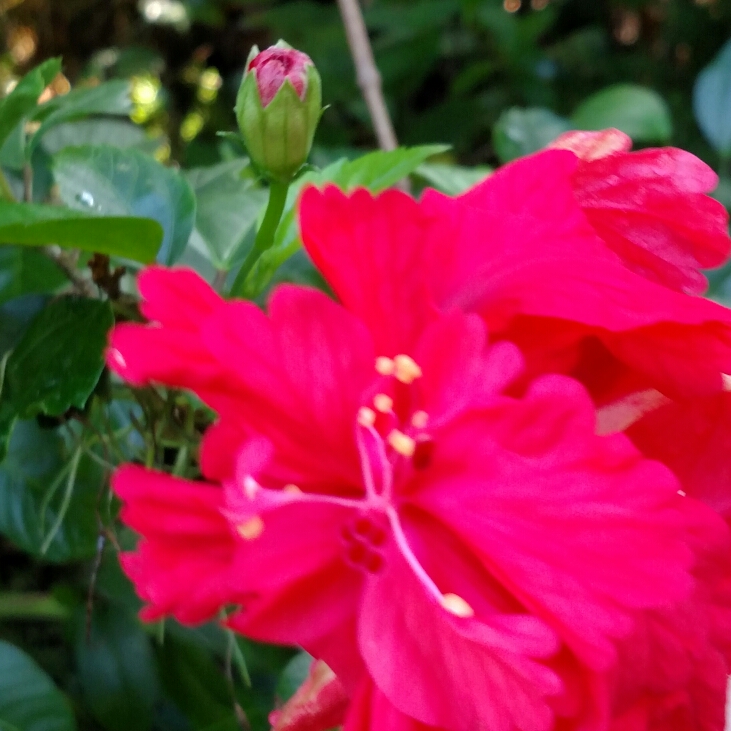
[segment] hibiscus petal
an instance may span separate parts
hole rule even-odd
[[[378,354],[391,357],[399,353],[410,351],[424,325],[432,319],[433,312],[424,275],[424,261],[432,240],[449,234],[442,227],[442,221],[430,215],[407,195],[398,191],[387,191],[374,198],[367,190],[359,189],[348,196],[330,185],[321,191],[311,187],[302,194],[299,211],[301,235],[307,251],[342,303],[368,326],[376,342]]]
[[[616,154],[580,164],[574,179],[576,197],[593,227],[610,248],[621,256],[627,266],[642,275],[676,289],[693,294],[703,293],[707,286],[706,278],[697,269],[720,266],[731,254],[731,240],[728,235],[728,213],[723,205],[704,194],[716,187],[718,178],[708,166],[690,153],[674,148],[663,148]]]
[[[122,565],[132,580],[138,593],[149,604],[143,612],[143,618],[150,620],[171,614],[184,624],[194,624],[210,619],[226,604],[239,602],[241,595],[233,576],[236,539],[221,512],[223,505],[223,490],[214,486],[190,482],[134,466],[125,466],[116,471],[112,481],[113,489],[123,501],[122,520],[143,536],[136,552],[123,554]]]
[[[284,286],[277,289],[270,301],[268,318],[251,303],[231,303],[222,316],[209,319],[203,337],[204,345],[216,360],[236,369],[228,386],[232,403],[221,410],[221,423],[242,424],[242,431],[254,430],[274,444],[275,457],[267,472],[267,487],[296,483],[303,490],[359,493],[362,489],[359,457],[353,434],[363,391],[375,378],[375,356],[368,332],[360,321],[320,292],[300,287]],[[225,428],[230,433],[235,427],[221,427],[215,438],[220,438]]]
[[[369,672],[380,690],[399,711],[425,724],[461,731],[549,731],[554,721],[549,699],[562,691],[562,683],[552,671],[538,660],[554,653],[557,649],[555,636],[539,619],[525,615],[478,614],[474,617],[456,616],[446,610],[418,578],[398,547],[393,542],[388,550],[384,571],[367,580],[359,619],[359,644]]]
[[[615,658],[614,639],[632,631],[634,610],[663,605],[687,595],[691,582],[687,571],[693,556],[683,540],[682,502],[673,476],[659,464],[644,461],[623,436],[599,437],[593,435],[594,410],[584,391],[576,383],[562,377],[544,377],[521,401],[509,402],[454,424],[436,435],[433,473],[424,472],[425,483],[412,492],[414,503],[429,511],[475,549],[493,575],[527,607],[542,617],[547,611],[564,640],[591,668],[606,669]],[[461,471],[440,468],[442,458],[445,465],[462,464]]]
[[[725,392],[710,397],[669,403],[647,414],[628,430],[628,435],[641,451],[647,456],[661,461],[673,470],[687,494],[711,506],[727,520],[731,518],[731,393]]]

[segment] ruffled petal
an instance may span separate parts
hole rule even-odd
[[[235,575],[236,539],[223,515],[223,490],[215,486],[190,482],[134,466],[124,466],[116,472],[112,480],[113,489],[123,501],[122,520],[141,535],[142,539],[136,551],[122,555],[122,565],[133,582],[138,593],[147,603],[142,615],[147,621],[171,614],[184,624],[195,624],[211,619],[225,605],[238,603],[243,596]]]
[[[631,633],[635,610],[660,606],[684,598],[692,585],[688,571],[692,561],[677,483],[670,472],[658,464],[644,460],[623,436],[601,437],[594,436],[594,409],[582,388],[567,378],[547,377],[536,383],[522,401],[508,401],[481,414],[470,415],[434,435],[436,447],[432,474],[424,471],[424,484],[411,492],[413,502],[447,525],[468,544],[494,577],[534,614],[545,618],[589,668],[607,669],[615,659],[614,641]],[[442,458],[451,469],[441,467]]]
[[[342,303],[369,327],[380,355],[391,357],[412,348],[425,324],[431,320],[434,312],[424,273],[425,262],[433,241],[449,235],[442,220],[431,215],[406,194],[391,190],[374,197],[364,189],[359,189],[348,196],[330,185],[322,191],[312,188],[305,190],[300,201],[299,215],[301,233],[305,248]]]
[[[359,620],[359,645],[369,672],[378,688],[400,712],[424,724],[461,731],[512,731],[515,727],[528,731],[548,731],[554,722],[550,699],[562,692],[563,686],[557,675],[541,661],[557,652],[557,637],[540,619],[522,614],[506,614],[484,611],[477,595],[467,597],[475,611],[474,617],[465,611],[460,616],[447,610],[418,576],[398,545],[394,541],[389,547],[383,571],[367,580]],[[455,603],[467,601],[461,596]]]

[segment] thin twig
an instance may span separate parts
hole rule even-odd
[[[357,0],[338,0],[338,4],[344,24],[349,45],[356,69],[356,78],[365,100],[370,114],[379,147],[384,150],[394,150],[398,145],[397,139],[382,92],[381,77],[376,66],[367,30],[360,7]]]
[[[95,287],[91,281],[83,276],[74,263],[68,260],[64,253],[54,246],[48,245],[40,248],[46,256],[53,260],[56,265],[62,270],[71,282],[76,293],[89,297],[96,297],[96,292]]]

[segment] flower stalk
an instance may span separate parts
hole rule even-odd
[[[231,289],[231,296],[245,296],[247,279],[262,254],[268,250],[273,245],[276,232],[284,211],[290,184],[271,181],[269,189],[269,198],[263,221],[258,231],[253,245],[239,271]]]

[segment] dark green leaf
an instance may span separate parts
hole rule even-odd
[[[46,61],[25,75],[11,92],[0,103],[0,148],[2,146],[24,117],[28,116],[37,105],[38,99],[45,88],[55,77],[61,69],[61,60],[54,58]]]
[[[548,109],[540,108],[529,108],[525,109],[514,107],[502,113],[493,130],[493,144],[497,155],[501,162],[506,163],[514,159],[531,154],[543,148],[563,133],[573,128],[570,121],[557,115]]]
[[[716,150],[725,157],[731,156],[731,41],[728,41],[717,56],[698,76],[693,92],[693,110],[699,126],[706,137]]]
[[[172,264],[180,257],[189,239],[195,220],[195,198],[190,186],[179,173],[162,165],[152,158],[134,149],[119,149],[109,146],[84,146],[64,149],[54,157],[54,173],[63,200],[70,208],[103,216],[136,216],[154,219],[162,226],[164,232],[163,241],[157,259],[164,264]]]
[[[629,135],[634,141],[664,143],[669,141],[672,133],[672,122],[668,106],[658,93],[650,89],[632,84],[616,84],[597,92],[586,99],[576,108],[572,116],[573,126],[583,130],[598,130],[612,127],[617,128]]]
[[[10,439],[6,458],[0,464],[0,532],[21,549],[52,562],[64,562],[94,556],[98,530],[96,512],[102,479],[99,467],[84,456],[79,460],[74,481],[70,480],[73,457],[56,431],[40,429],[35,420],[16,422]]]
[[[162,645],[155,648],[160,670],[160,678],[165,694],[188,719],[193,729],[207,729],[214,726],[222,731],[240,731],[234,712],[231,698],[226,686],[226,680],[209,652],[189,642],[183,642],[176,637],[166,636],[165,641]]]
[[[83,118],[92,115],[127,115],[132,109],[132,104],[130,98],[130,85],[128,81],[122,80],[112,80],[94,87],[76,89],[65,95],[56,97],[39,108],[36,118],[43,120],[41,125],[30,141],[27,152],[27,158],[31,156],[33,151],[46,132],[59,124]]]
[[[12,203],[0,200],[0,242],[7,244],[18,244],[28,246],[41,246],[49,244],[118,256],[146,263],[153,260],[160,245],[163,231],[157,222],[148,218],[130,217],[114,217],[102,218],[76,212],[62,207],[36,204]]]
[[[65,276],[54,262],[40,251],[30,248],[6,245],[0,245],[0,305],[22,295],[48,292],[52,292],[67,281]]]
[[[0,730],[5,731],[75,731],[76,725],[69,704],[63,695],[44,671],[29,657],[18,648],[5,641],[0,641]]]
[[[145,731],[151,728],[153,719],[153,709],[159,695],[159,684],[149,638],[136,618],[122,611],[98,603],[93,610],[90,636],[87,638],[85,617],[83,611],[78,618],[76,630],[76,655],[79,677],[85,702],[96,720],[108,731]]]
[[[62,415],[71,407],[82,408],[96,385],[104,366],[103,355],[107,334],[114,321],[110,305],[102,301],[73,297],[61,297],[47,305],[34,319],[14,349],[6,364],[0,403],[11,403],[16,413],[22,418],[28,418],[40,413],[56,416]]]
[[[196,199],[196,222],[190,246],[206,251],[214,267],[220,270],[227,270],[231,267],[233,258],[247,233],[254,225],[267,199],[267,192],[260,187],[252,176],[242,178],[242,174],[248,167],[248,161],[240,159],[205,168],[197,168],[186,172],[185,176],[194,191]]]

